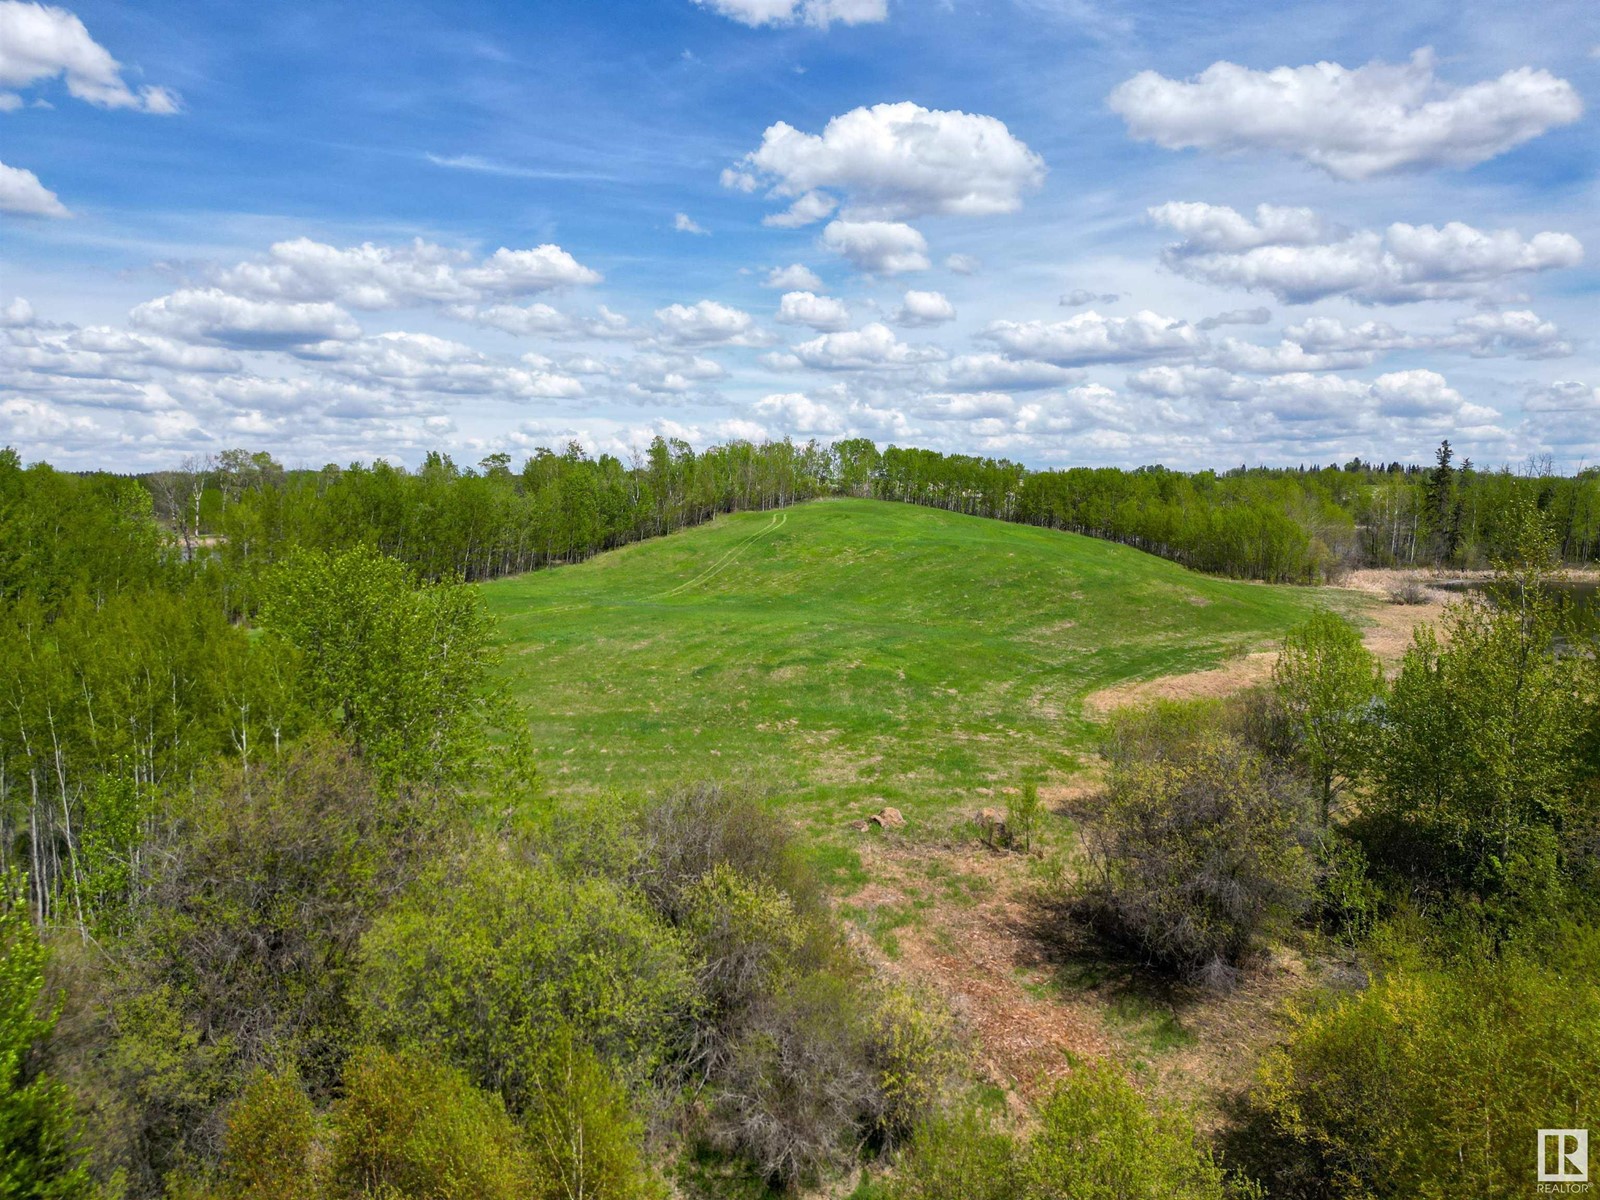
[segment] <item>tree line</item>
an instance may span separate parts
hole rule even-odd
[[[1600,552],[1600,469],[1562,478],[1539,464],[1523,473],[1478,470],[1468,461],[1458,465],[1448,440],[1439,447],[1433,468],[1352,460],[1342,465],[1290,469],[1241,467],[1226,471],[1177,472],[1162,467],[1032,470],[1008,460],[890,447],[881,451],[866,438],[834,444],[834,486],[839,491],[1059,529],[1118,541],[1203,571],[1272,582],[1323,582],[1354,566],[1434,566],[1483,568],[1512,549],[1518,506],[1529,503],[1546,518],[1564,562],[1591,563]]]
[[[1158,467],[1031,470],[1013,461],[845,440],[828,445],[736,442],[697,452],[680,440],[657,439],[632,462],[590,456],[575,442],[561,452],[539,449],[514,471],[509,455],[495,454],[465,469],[435,452],[415,472],[383,463],[287,471],[266,455],[238,450],[141,477],[162,524],[177,533],[187,554],[202,550],[227,557],[236,581],[292,545],[340,548],[366,543],[413,566],[426,577],[480,579],[578,560],[621,544],[695,524],[722,512],[773,507],[828,495],[873,497],[1058,529],[1118,541],[1206,572],[1275,582],[1322,583],[1358,565],[1482,568],[1509,548],[1510,514],[1525,501],[1545,515],[1563,561],[1583,565],[1600,555],[1600,469],[1564,477],[1536,464],[1522,473],[1457,463],[1448,441],[1439,447],[1433,467],[1362,462],[1294,469],[1251,468],[1185,473]]]

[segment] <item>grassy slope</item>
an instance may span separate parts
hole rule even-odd
[[[528,706],[545,776],[560,790],[638,789],[691,778],[751,778],[786,798],[821,832],[887,801],[914,818],[977,799],[977,789],[1033,777],[1045,783],[1068,774],[1093,731],[1079,711],[1082,695],[1119,681],[1203,668],[1278,635],[1320,600],[1319,592],[1216,580],[1127,548],[1073,535],[876,501],[830,499],[776,513],[744,513],[607,554],[583,564],[495,582],[484,587],[508,648],[512,688]]]

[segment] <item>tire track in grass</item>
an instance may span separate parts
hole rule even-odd
[[[774,514],[768,525],[761,528],[732,547],[698,575],[651,599],[661,599],[670,598],[709,581],[737,559],[750,545],[786,524],[788,513],[784,511]]]
[[[696,576],[669,590],[646,598],[648,600],[657,600],[671,597],[710,579],[728,565],[752,543],[787,523],[787,511],[773,514],[771,522],[754,533],[742,539]],[[581,601],[537,610],[540,616],[546,616],[594,606],[593,601]]]

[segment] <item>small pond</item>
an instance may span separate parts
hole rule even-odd
[[[1553,583],[1546,585],[1550,593],[1567,604],[1576,628],[1582,631],[1600,631],[1600,582],[1585,580]],[[1470,580],[1457,580],[1432,584],[1442,590],[1461,593],[1482,593],[1489,585],[1488,581]]]

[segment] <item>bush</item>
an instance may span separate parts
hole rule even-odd
[[[1040,1104],[1036,1130],[1022,1143],[1001,1129],[984,1113],[971,1105],[924,1123],[899,1158],[888,1192],[891,1200],[1222,1200],[1259,1197],[1258,1191],[1246,1181],[1229,1178],[1204,1146],[1186,1112],[1169,1106],[1147,1103],[1111,1063],[1079,1064]]]
[[[1286,635],[1273,674],[1275,689],[1294,730],[1319,796],[1322,825],[1328,826],[1334,801],[1342,785],[1364,773],[1370,751],[1375,706],[1383,691],[1383,671],[1375,656],[1364,646],[1360,632],[1344,617],[1321,610]]]
[[[1428,587],[1419,580],[1407,578],[1388,590],[1387,596],[1390,603],[1405,606],[1415,606],[1429,603],[1432,599],[1432,595]]]
[[[658,921],[644,905],[604,878],[575,879],[514,861],[491,844],[475,849],[469,862],[440,867],[378,921],[363,943],[359,991],[363,1030],[380,1044],[421,1044],[461,1069],[479,1086],[499,1093],[514,1113],[522,1114],[532,1101],[551,1033],[566,1029],[630,1083],[645,1080],[676,1049],[692,1004],[692,982],[678,934]]]
[[[331,742],[303,746],[268,768],[228,769],[176,799],[146,852],[150,872],[131,911],[135,919],[127,939],[115,949],[109,991],[109,1049],[89,1063],[89,1089],[106,1098],[105,1135],[126,1143],[136,1190],[146,1190],[187,1157],[212,1158],[222,1139],[221,1109],[254,1063],[295,1061],[314,1095],[330,1094],[357,1028],[349,990],[360,942],[376,914],[415,872],[422,856],[437,852],[453,813],[438,797],[404,789],[382,796],[364,766],[349,749]]]
[[[1250,1195],[1254,1189],[1230,1182],[1200,1140],[1190,1119],[1177,1108],[1147,1104],[1111,1063],[1081,1064],[1047,1098],[1039,1110],[1039,1128],[1028,1143],[1021,1169],[1021,1200],[1197,1200],[1222,1200],[1231,1195]]]
[[[916,1126],[931,1117],[967,1062],[956,1023],[942,999],[927,991],[893,983],[880,983],[869,999],[868,1054],[878,1073],[879,1109],[876,1127],[882,1141],[890,1145],[907,1137]]]
[[[223,1194],[231,1200],[315,1200],[320,1195],[316,1115],[306,1091],[292,1072],[272,1073],[259,1069],[229,1112],[224,1153]]]
[[[952,1114],[933,1116],[920,1125],[897,1159],[894,1175],[887,1189],[889,1200],[1017,1200],[1021,1189],[1018,1174],[1020,1155],[1016,1139],[999,1127],[991,1116],[974,1105],[963,1105]]]
[[[1305,799],[1293,782],[1269,772],[1260,759],[1231,738],[1206,734],[1170,746],[1148,761],[1124,761],[1113,765],[1106,804],[1086,836],[1090,867],[1080,896],[1099,925],[1113,937],[1131,942],[1156,963],[1222,982],[1268,937],[1281,933],[1307,904],[1313,887],[1310,862],[1298,840],[1304,829]]]
[[[528,1200],[529,1196],[554,1196],[551,1182],[541,1176],[517,1128],[498,1097],[474,1088],[462,1073],[414,1053],[367,1050],[353,1057],[346,1069],[343,1096],[332,1109],[325,1196],[372,1198],[376,1200],[439,1200],[469,1196],[477,1200]]]
[[[857,992],[837,976],[814,972],[769,998],[750,1016],[716,1081],[711,1121],[712,1140],[720,1147],[749,1159],[767,1179],[787,1187],[812,1180],[847,1161],[866,1139],[866,1134],[882,1112],[881,1097],[871,1062]]]
[[[1021,844],[1021,849],[1025,852],[1031,851],[1033,838],[1037,828],[1042,808],[1037,784],[1031,781],[1024,784],[1017,795],[1008,802],[1006,824],[1014,839]]]
[[[1287,1045],[1266,1059],[1251,1100],[1264,1140],[1258,1172],[1276,1196],[1359,1198],[1377,1196],[1435,1198],[1524,1194],[1533,1175],[1535,1129],[1596,1126],[1600,1108],[1600,930],[1568,927],[1496,962],[1468,956],[1452,968],[1397,969],[1362,993],[1297,1013]]]
[[[747,793],[708,783],[671,792],[647,805],[638,816],[638,837],[643,850],[631,876],[657,910],[675,922],[681,918],[684,893],[720,865],[730,867],[744,878],[786,894],[798,913],[810,916],[827,908],[818,879],[796,850],[792,829]]]
[[[648,1167],[642,1148],[643,1128],[630,1110],[626,1091],[613,1080],[591,1052],[575,1044],[569,1033],[554,1031],[544,1057],[538,1086],[523,1118],[527,1139],[541,1175],[549,1181],[547,1194],[553,1200],[582,1197],[598,1200],[645,1200],[662,1196],[660,1184]]]
[[[726,1061],[733,1040],[755,1006],[782,989],[800,972],[808,931],[788,895],[765,883],[748,881],[727,864],[718,864],[699,881],[682,888],[678,903],[700,1004],[686,1063],[704,1077],[715,1073]]]
[[[1448,611],[1442,640],[1429,629],[1419,629],[1389,696],[1365,815],[1380,836],[1367,839],[1373,861],[1441,893],[1468,892],[1484,898],[1548,896],[1558,902],[1564,879],[1578,864],[1569,861],[1563,826],[1584,821],[1579,752],[1594,693],[1594,677],[1580,655],[1556,654],[1559,615],[1534,576],[1515,597],[1501,590],[1495,604],[1472,599]],[[1503,577],[1497,588],[1512,589],[1518,577]]]

